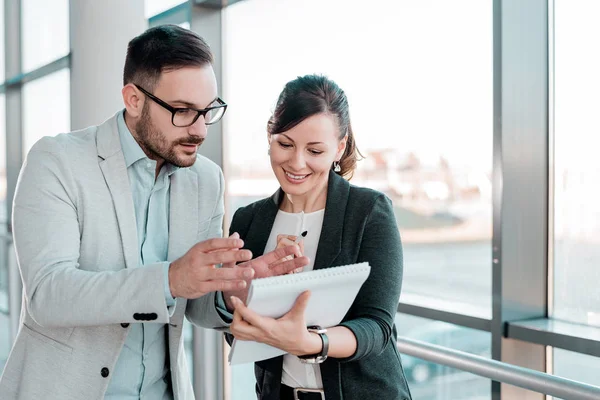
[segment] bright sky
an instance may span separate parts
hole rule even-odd
[[[238,3],[226,10],[225,51],[225,99],[230,105],[226,124],[231,142],[227,149],[232,163],[243,164],[253,159],[264,159],[266,151],[265,125],[278,95],[285,83],[299,75],[310,73],[324,73],[337,82],[347,93],[351,106],[351,113],[359,147],[363,149],[395,148],[402,152],[414,151],[423,159],[434,162],[443,154],[454,165],[472,166],[481,171],[491,171],[492,149],[492,71],[492,2],[479,0],[442,1],[438,0],[384,0],[368,5],[363,1],[333,0],[253,0]]]

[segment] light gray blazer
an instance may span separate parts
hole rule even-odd
[[[102,124],[67,134],[43,138],[32,147],[22,168],[16,190],[13,212],[14,241],[23,284],[23,303],[19,331],[0,381],[0,398],[4,400],[19,399],[47,399],[74,400],[103,398],[116,362],[131,324],[145,322],[168,324],[168,348],[175,399],[194,399],[183,346],[182,328],[184,315],[193,323],[205,327],[220,327],[225,325],[214,308],[214,293],[192,301],[177,298],[175,308],[167,309],[164,294],[163,268],[160,264],[136,268],[139,258],[134,207],[115,116]],[[224,181],[220,167],[199,155],[193,167],[180,169],[171,176],[168,260],[172,261],[181,256],[196,242],[222,235]]]

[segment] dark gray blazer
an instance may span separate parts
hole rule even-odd
[[[391,202],[383,193],[351,185],[344,179],[331,171],[329,178],[327,198],[323,225],[313,269],[318,269],[368,261],[372,271],[340,326],[348,327],[356,336],[358,345],[356,353],[350,357],[342,359],[330,358],[320,365],[326,399],[363,400],[369,399],[402,400],[411,399],[396,344],[397,335],[394,321],[401,289],[403,266],[401,242]],[[250,249],[255,257],[263,254],[269,236],[283,196],[281,189],[272,196],[236,210],[229,233],[238,232],[245,243],[245,248]],[[255,363],[257,397],[262,400],[279,400],[283,356]]]

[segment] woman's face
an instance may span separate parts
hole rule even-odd
[[[346,143],[346,137],[339,141],[339,129],[333,116],[326,114],[316,114],[306,119],[291,129],[282,133],[269,136],[270,152],[270,161],[276,176],[284,192],[290,195],[306,195],[313,189],[323,187],[326,183],[333,162],[340,159],[345,149]]]

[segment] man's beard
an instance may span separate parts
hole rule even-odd
[[[137,136],[139,140],[139,144],[144,152],[152,159],[162,159],[169,163],[179,167],[189,167],[193,165],[196,159],[187,157],[183,158],[178,156],[175,150],[177,145],[184,144],[196,144],[199,146],[203,143],[204,139],[197,136],[189,136],[170,143],[162,132],[158,130],[152,122],[150,117],[148,103],[146,103],[143,108],[141,118],[136,124],[135,128]]]

